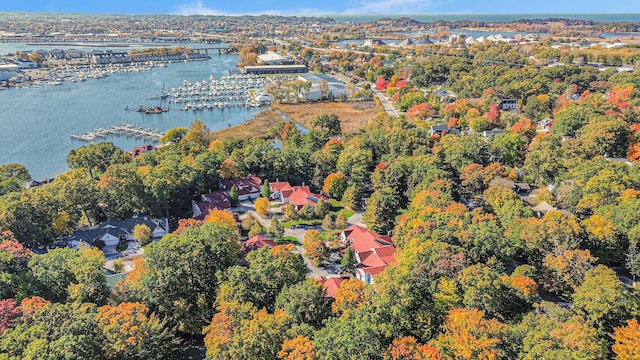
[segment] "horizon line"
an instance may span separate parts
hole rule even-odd
[[[42,12],[24,11],[0,11],[0,14],[10,14],[14,13],[29,14],[55,14],[78,15],[158,15],[181,16],[225,16],[229,17],[240,16],[279,16],[283,17],[292,16],[302,16],[306,17],[315,16],[401,16],[405,17],[418,16],[460,16],[464,15],[477,16],[508,16],[525,15],[529,16],[552,15],[556,16],[561,15],[622,15],[626,16],[633,15],[640,15],[640,12],[636,13],[605,12],[565,13],[495,13],[473,13],[463,12],[441,13],[428,13],[414,14],[392,13],[318,13],[314,14],[306,13],[294,14],[296,13],[286,14],[278,14],[268,13],[269,9],[264,13],[239,13],[235,14],[231,13],[225,14],[186,14],[164,13],[117,13],[105,12],[101,13],[81,12],[40,11]]]

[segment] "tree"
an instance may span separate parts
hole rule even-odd
[[[233,185],[230,190],[228,194],[228,198],[231,207],[235,207],[239,205],[239,200],[238,189],[236,185]]]
[[[280,238],[284,236],[284,229],[281,223],[278,219],[274,217],[271,221],[270,225],[267,230],[267,234],[275,238]]]
[[[148,243],[151,238],[152,232],[150,228],[145,224],[138,224],[134,226],[133,233],[133,238],[137,241],[144,245],[148,244]]]
[[[268,198],[262,197],[259,198],[255,200],[255,207],[257,212],[262,215],[267,215],[268,213],[269,206],[269,202]]]
[[[16,241],[11,232],[7,231],[0,234],[0,299],[6,299],[25,296],[28,294],[24,293],[29,290],[29,271],[28,266],[29,260],[32,256],[32,252]]]
[[[230,180],[237,179],[240,175],[239,171],[236,164],[233,160],[227,159],[225,160],[224,160],[220,166],[219,173],[221,179],[226,180]]]
[[[331,305],[333,312],[341,314],[349,310],[355,309],[361,305],[366,304],[370,300],[369,296],[371,292],[363,282],[357,279],[349,279],[341,282],[340,286],[335,294],[335,300]]]
[[[222,271],[235,264],[240,259],[241,251],[236,230],[219,224],[212,223],[193,228],[187,228],[178,235],[168,234],[160,241],[151,243],[145,250],[145,270],[140,276],[140,282],[145,303],[159,316],[167,318],[169,326],[178,325],[178,330],[191,333],[200,333],[202,328],[213,315],[215,296],[219,283],[216,273]]]
[[[28,171],[26,167],[20,164],[15,163],[11,163],[0,166],[0,196],[4,195],[10,192],[19,191],[22,189],[25,183],[31,180],[31,176]]]
[[[21,310],[19,305],[12,299],[4,299],[0,301],[0,337],[7,330],[13,327],[18,320],[21,315]]]
[[[262,187],[261,192],[261,196],[265,198],[270,199],[271,197],[271,193],[270,184],[268,180],[265,180]]]
[[[476,309],[467,310],[465,309],[455,309],[450,311],[442,327],[443,333],[439,335],[436,341],[436,346],[444,358],[467,359],[493,359],[505,357],[502,341],[507,329],[505,325],[494,319],[488,320],[484,319],[484,312]]]
[[[348,246],[345,251],[345,252],[341,261],[341,269],[346,273],[353,273],[355,269],[355,254],[353,250],[350,246]]]
[[[322,224],[322,228],[326,230],[330,230],[334,229],[335,225],[335,223],[331,214],[327,214],[323,219]]]
[[[315,347],[312,341],[306,336],[299,335],[292,339],[285,339],[282,345],[282,347],[278,355],[278,359],[287,360],[315,360],[317,359],[315,351]]]
[[[348,224],[348,220],[344,212],[339,212],[336,217],[335,226],[338,229],[343,229],[347,228]]]
[[[617,355],[616,359],[623,360],[631,360],[640,358],[640,326],[637,319],[634,318],[627,321],[626,326],[623,326],[614,328],[615,334],[615,343],[613,346],[613,352]]]
[[[182,139],[187,133],[189,129],[182,127],[178,127],[180,128],[174,128],[169,130],[160,138],[160,142],[163,144],[174,143],[179,143]]]
[[[324,193],[333,198],[338,199],[342,198],[344,193],[348,186],[348,182],[347,178],[343,174],[338,172],[329,174],[324,180],[323,188],[322,189]]]
[[[341,201],[342,205],[352,210],[356,210],[360,208],[360,192],[358,191],[357,187],[352,185],[347,187],[344,192],[342,196]]]
[[[248,236],[251,238],[255,236],[262,235],[265,231],[264,227],[260,224],[260,222],[256,220],[257,221],[254,221],[249,231]]]
[[[394,339],[392,343],[388,347],[382,357],[386,360],[441,360],[443,359],[438,350],[428,345],[420,345],[414,337],[410,336],[405,336]]]
[[[310,230],[305,233],[303,242],[302,246],[306,252],[307,258],[316,266],[318,266],[328,259],[330,255],[329,249],[327,247],[323,239],[321,239],[320,232],[316,230]]]
[[[311,126],[319,128],[321,132],[324,141],[328,140],[330,137],[339,136],[342,134],[341,127],[341,123],[339,117],[335,114],[323,113],[314,116],[310,121]]]
[[[420,91],[411,91],[403,95],[400,101],[399,108],[401,111],[406,112],[410,108],[415,105],[421,104],[425,101],[424,94]]]
[[[131,159],[130,154],[126,154],[123,150],[117,147],[112,142],[99,142],[101,143],[83,146],[77,149],[72,149],[67,156],[67,163],[71,169],[82,167],[88,169],[92,179],[94,176],[94,171],[101,172],[99,173],[105,172],[110,165],[124,163]]]
[[[557,305],[546,302],[542,302],[535,311],[527,314],[519,324],[515,325],[512,329],[513,352],[512,356],[526,360],[543,360],[566,359],[590,359],[597,360],[606,358],[606,348],[604,342],[598,337],[595,329],[584,322],[582,317],[571,313],[570,311],[562,308]]]
[[[589,250],[565,250],[557,255],[552,253],[546,255],[542,263],[542,285],[549,291],[553,292],[557,295],[562,294],[567,296],[573,293],[584,280],[587,271],[591,269],[597,258],[592,257]]]
[[[579,286],[573,295],[573,301],[574,305],[578,311],[584,314],[586,319],[589,324],[596,328],[601,336],[612,332],[614,327],[620,326],[624,325],[625,321],[638,311],[638,306],[637,300],[624,286],[620,281],[614,271],[604,265],[600,265],[595,268],[587,271],[584,282]]]
[[[120,359],[124,358],[135,359],[152,358],[177,359],[180,342],[173,332],[167,325],[166,320],[160,320],[154,313],[150,313],[147,307],[138,303],[122,303],[116,306],[107,305],[99,308],[95,318],[103,339],[102,348],[107,359]]]
[[[330,304],[326,298],[326,291],[321,283],[314,279],[308,278],[305,281],[289,286],[284,287],[276,299],[275,307],[282,310],[289,315],[296,324],[307,324],[317,329],[321,327],[324,320],[330,315]]]
[[[314,208],[315,216],[316,218],[321,219],[325,217],[327,215],[329,215],[330,209],[330,205],[327,201],[322,198],[320,198],[317,202]]]
[[[383,186],[376,190],[367,201],[367,207],[363,217],[363,221],[367,226],[371,230],[382,234],[386,234],[393,229],[397,212],[399,209],[399,201],[391,188],[387,186]]]
[[[233,213],[227,210],[211,209],[205,218],[203,223],[211,224],[215,224],[232,229],[237,229],[237,223]]]
[[[290,203],[285,206],[283,220],[287,221],[290,220],[297,220],[299,216],[295,205]]]

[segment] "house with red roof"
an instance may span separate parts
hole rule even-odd
[[[270,187],[271,195],[272,200],[278,200],[284,203],[294,191],[292,186],[287,182],[275,182],[273,183],[269,183]]]
[[[299,211],[304,205],[308,205],[314,208],[320,199],[327,201],[328,197],[322,194],[315,194],[309,190],[309,186],[295,186],[292,193],[290,194],[288,198],[285,198],[285,203],[290,203],[295,205]]]
[[[193,218],[201,220],[208,215],[209,211],[213,209],[223,210],[231,208],[231,204],[228,198],[228,193],[234,185],[238,188],[238,197],[240,201],[258,198],[261,192],[261,186],[262,182],[260,178],[251,175],[246,178],[233,180],[224,180],[220,182],[220,190],[210,193],[202,195],[202,200],[198,202],[192,201]]]
[[[355,277],[367,284],[373,284],[374,278],[390,265],[396,264],[395,253],[395,249],[390,237],[378,234],[358,225],[353,225],[342,232],[340,236],[345,245],[349,246],[354,250],[356,263]]]
[[[252,251],[257,250],[266,246],[271,247],[275,246],[274,240],[260,235],[258,235],[244,241],[242,245],[245,253],[248,253]]]
[[[222,180],[220,184],[221,190],[229,191],[235,185],[238,189],[238,197],[240,201],[243,201],[253,199],[260,197],[261,193],[262,180],[256,176],[250,175],[245,178],[241,179],[229,180]]]
[[[326,278],[322,277],[318,279],[322,284],[326,292],[326,298],[333,299],[335,298],[335,295],[340,286],[341,283],[343,279],[339,277],[332,277]]]
[[[135,147],[133,148],[132,153],[132,157],[134,158],[142,154],[153,151],[157,150],[157,148],[152,145],[143,145],[145,146]]]

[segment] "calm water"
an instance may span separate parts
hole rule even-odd
[[[522,19],[541,19],[552,18],[575,19],[588,20],[606,22],[640,22],[640,14],[412,14],[408,15],[396,14],[382,15],[325,15],[339,21],[373,21],[383,18],[392,18],[408,17],[419,21],[428,22],[433,22],[441,20],[450,21],[469,20],[474,21],[497,22],[510,22]]]
[[[177,127],[187,127],[196,119],[200,119],[212,130],[224,128],[248,120],[257,113],[258,109],[233,108],[222,110],[187,111],[175,110],[159,114],[147,115],[133,111],[125,111],[125,106],[136,107],[142,104],[157,105],[159,100],[147,99],[153,95],[159,94],[164,83],[165,89],[181,86],[185,79],[191,82],[207,80],[211,74],[217,77],[229,74],[228,70],[234,68],[238,60],[235,55],[212,55],[212,60],[170,64],[164,68],[155,68],[149,71],[112,74],[102,79],[89,79],[83,82],[69,83],[51,87],[29,88],[16,88],[0,91],[0,164],[17,162],[26,166],[35,179],[49,178],[67,170],[66,156],[70,150],[89,143],[69,138],[70,134],[105,128],[124,122],[164,131]],[[129,152],[133,146],[143,145],[145,140],[113,136],[110,140]]]

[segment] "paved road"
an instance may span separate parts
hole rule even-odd
[[[392,105],[387,97],[380,91],[375,90],[377,91],[374,92],[376,96],[380,101],[383,106],[384,109],[387,113],[393,117],[398,118],[399,116],[398,112],[395,109]]]

